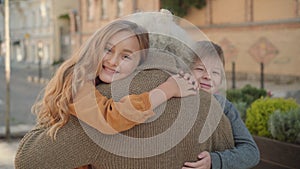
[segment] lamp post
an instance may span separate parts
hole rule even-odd
[[[42,72],[42,67],[41,63],[43,56],[44,52],[43,54],[43,42],[39,41],[37,47],[38,45],[38,53],[37,51],[38,59],[38,80],[41,84]]]
[[[236,77],[235,72],[236,74],[235,67],[235,63],[236,62],[232,61],[232,89],[235,89],[236,87]]]
[[[10,76],[11,72],[10,63],[10,39],[9,20],[9,0],[5,0],[4,4],[5,6],[5,53],[6,55],[5,62],[6,88],[6,117],[5,115],[6,123],[6,136],[7,140],[10,140]]]

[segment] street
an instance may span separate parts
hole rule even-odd
[[[24,65],[13,65],[11,69],[10,95],[10,125],[33,124],[35,123],[35,116],[31,112],[31,107],[35,101],[39,93],[45,85],[37,83],[29,82],[27,80],[28,76],[32,76],[37,75],[37,68],[30,68]],[[6,101],[6,86],[5,73],[5,69],[2,63],[0,66],[0,123],[0,127],[6,126],[5,125]]]
[[[15,139],[8,142],[5,140],[1,140],[0,138],[0,168],[3,169],[14,169],[14,159],[17,148],[18,147],[19,139]]]

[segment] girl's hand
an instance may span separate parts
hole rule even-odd
[[[198,155],[198,158],[199,160],[195,162],[186,162],[184,163],[184,167],[181,168],[183,169],[192,169],[190,168],[197,169],[210,169],[211,167],[211,157],[209,152],[205,151],[204,151]]]
[[[169,90],[173,91],[173,97],[185,97],[191,95],[195,95],[199,89],[199,84],[197,81],[191,74],[187,73],[182,73],[180,74],[173,75],[166,81],[166,85],[167,83],[169,87]]]
[[[151,106],[152,110],[158,106],[169,99],[173,97],[185,97],[190,95],[194,95],[196,94],[198,89],[199,89],[199,84],[191,74],[186,73],[184,76],[180,75],[181,74],[174,75],[170,77],[163,83],[156,88],[150,91],[149,94]]]

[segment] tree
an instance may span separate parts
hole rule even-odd
[[[200,9],[206,5],[206,0],[161,0],[161,7],[165,9],[167,9],[174,13],[177,16],[182,17],[186,15],[188,11],[191,7],[197,7],[195,8]]]

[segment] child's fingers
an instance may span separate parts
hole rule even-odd
[[[199,161],[193,162],[186,162],[183,164],[187,167],[196,168],[201,166],[201,164],[200,159]]]
[[[181,70],[181,72],[180,70],[178,74],[182,77],[183,77],[185,73]]]
[[[190,80],[191,78],[191,74],[187,73],[185,73],[183,77],[185,80]]]
[[[199,84],[197,80],[194,80],[196,79],[192,76],[191,76],[189,81],[187,82],[192,85],[193,85],[193,87],[196,91],[199,87]]]
[[[174,78],[179,78],[183,77],[179,74],[175,74],[171,76]]]

